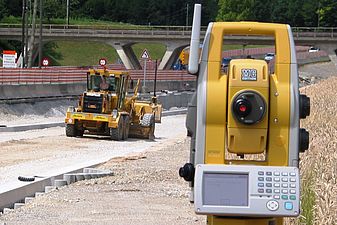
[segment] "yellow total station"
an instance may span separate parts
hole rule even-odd
[[[308,148],[309,136],[307,131],[299,127],[299,120],[309,115],[310,109],[310,102],[308,97],[299,94],[296,52],[290,25],[252,22],[218,22],[209,24],[204,40],[199,63],[191,61],[195,57],[193,51],[198,52],[195,46],[197,42],[193,24],[191,42],[190,65],[189,71],[197,75],[197,90],[190,104],[186,122],[188,133],[191,137],[191,147],[190,162],[180,169],[179,174],[186,180],[191,182],[192,194],[197,200],[196,213],[205,211],[209,225],[229,225],[237,224],[248,225],[253,224],[266,225],[275,224],[279,225],[283,224],[283,215],[292,215],[288,212],[293,209],[293,203],[286,200],[273,199],[273,189],[265,194],[266,189],[253,189],[259,185],[266,185],[251,179],[251,175],[260,168],[271,168],[275,170],[280,168],[297,169],[299,160],[299,154]],[[275,46],[274,71],[271,72],[267,61],[263,59],[241,58],[231,60],[225,73],[222,64],[222,50],[228,35],[252,36],[272,39]],[[263,202],[263,209],[245,208],[241,217],[230,207],[229,199],[218,200],[213,194],[207,195],[202,190],[218,190],[214,182],[218,182],[223,186],[221,179],[230,179],[233,174],[222,172],[228,170],[237,171],[243,171],[239,178],[245,184],[245,176],[249,177],[249,185],[247,193],[249,200],[248,208],[253,205],[253,201]],[[224,210],[222,215],[216,207],[209,206],[206,202],[217,204]],[[271,216],[262,216],[261,211],[266,210]],[[197,193],[193,192],[195,183],[198,188]],[[205,184],[206,177],[208,182],[212,180],[213,184]],[[252,165],[252,170],[244,171]],[[258,190],[261,194],[253,195]],[[285,211],[277,214],[277,210]],[[241,207],[236,207],[238,212]]]

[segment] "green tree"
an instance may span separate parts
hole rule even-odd
[[[293,0],[274,0],[276,1],[272,1],[271,7],[272,9],[271,18],[271,22],[283,23],[287,23],[289,22],[288,13],[288,2]]]
[[[65,9],[66,8],[62,6],[61,1],[57,0],[44,0],[44,14],[48,21],[49,23],[51,18],[65,18],[65,13],[66,15]]]
[[[288,23],[287,21],[286,23],[290,24],[292,26],[303,26],[304,24],[304,20],[302,11],[302,7],[305,1],[306,0],[290,0],[288,3],[288,7],[287,16],[289,19]]]
[[[271,21],[271,15],[272,7],[271,9],[272,0],[254,0],[253,3],[251,10],[251,19],[255,21],[263,22],[267,22]]]
[[[318,10],[319,18],[319,25],[322,26],[327,26],[336,27],[337,25],[337,1],[335,0],[319,0],[319,6]]]
[[[8,16],[8,9],[7,9],[5,0],[0,0],[0,20],[5,17]]]
[[[217,21],[237,21],[248,20],[252,18],[251,9],[253,5],[253,0],[219,0],[219,11],[217,17]]]
[[[310,27],[317,26],[318,18],[318,1],[316,0],[305,0],[303,3],[302,9],[300,10],[303,18],[303,26],[308,26]]]
[[[202,25],[206,25],[210,22],[215,21],[216,15],[217,17],[218,7],[218,0],[205,0],[201,2],[202,6]],[[191,6],[190,21],[192,21],[193,15],[193,4],[195,3],[191,3],[190,6]],[[190,24],[192,24],[191,22]]]
[[[22,0],[3,0],[5,4],[7,9],[8,9],[8,15],[11,15],[16,17],[20,17],[22,14]]]

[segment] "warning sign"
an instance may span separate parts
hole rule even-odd
[[[147,49],[144,49],[141,55],[141,58],[144,59],[151,59],[151,58]]]

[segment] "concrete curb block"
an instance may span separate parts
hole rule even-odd
[[[34,197],[26,197],[24,202],[26,203],[24,204],[27,204],[33,200],[34,200]]]
[[[55,123],[37,124],[31,124],[14,126],[2,127],[0,127],[0,133],[3,132],[17,132],[31,130],[38,129],[42,129],[56,127],[64,127],[66,123],[62,122],[53,122]],[[164,111],[162,114],[163,117],[177,115],[185,114],[187,113],[187,109],[178,109],[180,110]]]
[[[187,113],[187,109],[177,109],[179,110],[166,111],[162,112],[162,116],[164,117],[168,116],[179,115],[185,114]]]
[[[4,214],[12,211],[12,209],[16,209],[22,207],[27,203],[33,201],[34,197],[37,198],[45,194],[56,190],[61,187],[68,185],[75,182],[83,180],[103,177],[113,175],[113,173],[109,170],[103,170],[92,168],[86,168],[88,167],[73,171],[69,173],[62,174],[47,178],[44,178],[40,180],[31,182],[18,188],[13,189],[2,193],[0,193],[0,209]],[[96,164],[92,166],[96,166],[100,164]],[[55,179],[58,178],[63,178],[64,179]],[[44,190],[44,192],[40,191]]]
[[[0,128],[0,132],[15,132],[31,130],[36,129],[43,129],[48,128],[61,126],[62,128],[65,124],[66,123],[54,122],[56,123],[38,124],[34,124],[22,125],[14,126],[2,127]]]
[[[14,205],[14,209],[17,209],[25,205],[25,203],[15,203]]]

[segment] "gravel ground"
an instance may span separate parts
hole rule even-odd
[[[159,146],[169,144],[177,137],[181,137],[186,135],[186,130],[184,126],[185,120],[184,114],[179,116],[163,117],[162,124],[156,124],[155,134],[156,138],[152,141],[141,139],[128,139],[128,141],[121,142],[111,141],[109,137],[87,136],[83,138],[69,138],[65,136],[64,128],[59,127],[21,132],[11,133],[1,133],[0,140],[1,147],[0,152],[1,157],[0,162],[0,191],[6,190],[20,183],[17,179],[18,176],[49,176],[63,173],[75,170],[77,168],[85,167],[102,162],[106,161],[114,157],[125,156],[131,153],[141,152],[154,146]]]
[[[178,177],[178,168],[188,161],[189,153],[189,140],[185,136],[184,132],[179,133],[175,130],[184,129],[184,121],[183,117],[177,124],[168,122],[166,129],[166,134],[177,134],[163,142],[148,146],[146,152],[116,158],[101,166],[105,169],[111,169],[115,174],[114,176],[87,181],[83,181],[64,187],[40,197],[23,207],[8,214],[0,216],[0,221],[8,225],[15,224],[119,224],[123,225],[130,224],[149,225],[156,224],[206,224],[205,216],[195,216],[193,207],[188,200],[188,184]],[[287,224],[303,224],[332,225],[337,224],[337,163],[336,145],[337,123],[336,115],[337,101],[337,77],[328,78],[336,69],[329,64],[314,64],[300,69],[301,73],[306,72],[310,78],[315,75],[325,80],[315,79],[318,83],[306,86],[300,90],[311,98],[311,116],[301,122],[302,126],[310,131],[310,148],[302,154],[300,163],[302,183],[307,183],[309,179],[313,184],[312,188],[314,192],[315,204],[312,210],[314,218],[306,218],[302,215],[299,219],[287,220]],[[79,139],[81,143],[73,142],[74,145],[94,147],[103,149],[107,147],[106,140],[96,140],[96,144],[92,144],[86,139]],[[132,146],[131,141],[125,148]],[[56,141],[63,141],[62,137]],[[31,141],[38,140],[33,137]],[[166,138],[162,136],[159,140]],[[133,146],[137,148],[138,143]],[[331,68],[326,70],[321,68]]]
[[[332,76],[336,76],[336,72],[337,68],[333,62],[324,62],[326,63],[321,63],[309,64],[302,66],[299,69],[299,74],[302,79],[303,79],[301,83],[300,81],[300,86],[304,86],[310,84],[318,83],[320,81],[328,78]]]
[[[101,166],[101,168],[113,170],[114,176],[75,183],[66,187],[61,188],[36,199],[23,207],[13,212],[0,217],[0,221],[4,222],[8,225],[15,224],[34,224],[73,224],[77,225],[92,224],[109,224],[128,225],[132,224],[147,225],[170,224],[206,224],[205,216],[197,216],[194,214],[193,207],[188,200],[189,185],[178,177],[178,169],[188,160],[189,154],[187,150],[190,142],[185,138],[177,138],[169,145],[150,148],[146,153],[142,153],[131,156],[116,158]]]

